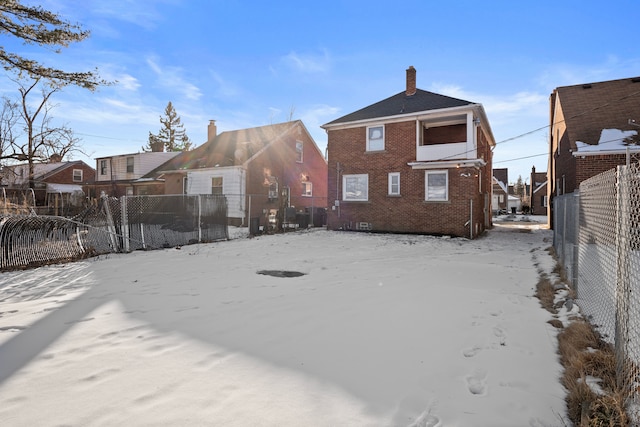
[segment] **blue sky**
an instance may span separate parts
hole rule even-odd
[[[405,89],[405,70],[412,65],[416,68],[418,88],[483,104],[498,144],[494,152],[494,168],[509,168],[509,181],[528,177],[533,165],[537,171],[547,171],[547,132],[550,92],[559,86],[640,76],[640,52],[637,48],[637,3],[629,0],[598,2],[541,0],[534,2],[494,1],[331,1],[319,2],[204,0],[114,0],[106,1],[44,0],[37,2],[24,0],[24,4],[38,4],[91,31],[91,37],[56,54],[47,49],[25,46],[0,34],[0,42],[8,50],[32,55],[47,64],[70,71],[98,70],[102,77],[119,83],[93,93],[71,86],[55,96],[54,118],[75,130],[87,155],[74,155],[95,167],[95,157],[137,152],[147,144],[149,131],[157,134],[166,103],[172,101],[192,141],[199,146],[206,141],[207,123],[214,118],[219,132],[282,122],[291,119],[302,119],[323,153],[328,139],[321,125],[395,94]],[[17,95],[14,82],[0,76],[0,95]]]

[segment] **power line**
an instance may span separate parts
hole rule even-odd
[[[495,143],[495,146],[524,137],[542,130],[551,128],[551,127],[567,121],[569,119],[573,119],[592,112],[604,107],[611,105],[612,102],[618,102],[631,97],[639,95],[640,91],[638,91],[628,94],[614,101],[605,103],[583,111],[567,118],[558,121],[551,124],[540,127]],[[474,150],[465,150],[467,151],[454,154],[438,159],[440,161],[456,158],[462,155],[465,155]],[[541,156],[542,154],[529,156],[522,158]],[[497,162],[498,164],[509,160]],[[516,161],[520,159],[512,159]]]

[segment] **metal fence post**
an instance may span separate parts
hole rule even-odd
[[[129,231],[127,211],[127,196],[123,196],[120,198],[121,212],[121,230],[123,245],[123,251],[128,253],[130,250],[130,245],[129,238],[130,236]]]
[[[198,242],[202,242],[202,219],[201,221],[202,211],[201,200],[202,196],[197,194],[198,208],[197,222],[198,226]]]

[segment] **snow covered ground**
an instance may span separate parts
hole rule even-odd
[[[245,239],[246,229],[231,229],[234,240],[155,251],[105,256],[74,263],[0,274],[0,419],[3,426],[416,426],[565,426],[564,391],[559,381],[561,370],[556,353],[556,330],[546,322],[551,318],[533,295],[540,269],[550,273],[554,261],[545,249],[551,245],[552,233],[535,218],[528,221],[501,221],[484,237],[474,240],[425,236],[332,232],[321,229]],[[284,270],[305,273],[298,277],[275,277],[256,273],[262,270]]]

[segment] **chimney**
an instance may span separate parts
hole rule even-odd
[[[211,120],[209,121],[208,130],[208,137],[207,142],[209,142],[213,140],[216,137],[217,133],[217,128],[215,124],[215,120]]]
[[[406,71],[406,94],[407,96],[411,96],[415,94],[416,92],[416,71],[414,67],[410,66]]]

